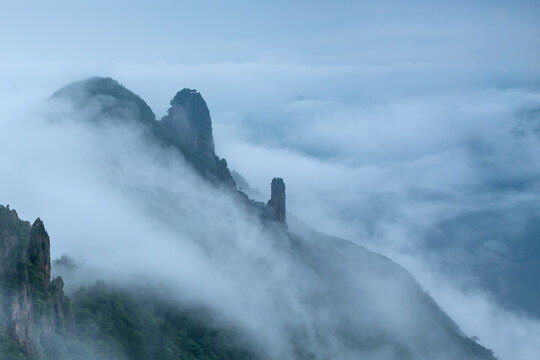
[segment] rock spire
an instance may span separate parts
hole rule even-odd
[[[285,184],[282,178],[277,177],[272,179],[271,186],[271,197],[267,204],[267,209],[269,210],[271,218],[283,224],[286,224],[286,205]]]

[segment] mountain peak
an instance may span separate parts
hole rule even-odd
[[[185,101],[189,99],[194,97],[202,99],[202,96],[198,90],[194,89],[185,88],[179,91],[178,91],[174,98],[170,101],[172,106],[174,102],[180,104]]]
[[[43,228],[44,230],[44,224],[42,220],[38,217],[34,222],[32,226],[38,228]]]
[[[187,160],[191,162],[196,169],[205,177],[212,180],[234,189],[236,185],[231,175],[225,160],[217,157],[215,153],[215,148],[213,138],[212,123],[210,113],[207,105],[201,94],[197,90],[185,88],[176,93],[171,102],[167,113],[158,124],[161,136],[167,141],[181,150]]]
[[[153,126],[156,120],[153,112],[146,102],[140,97],[125,87],[117,81],[109,77],[100,77],[96,76],[84,80],[72,83],[60,89],[53,94],[53,99],[67,100],[73,104],[77,109],[84,110],[92,118],[98,120],[104,115],[109,118],[118,119],[125,121],[131,121],[135,120],[148,126]]]
[[[72,83],[58,90],[52,95],[52,99],[64,101],[69,104],[77,111],[81,111],[84,118],[98,123],[110,120],[143,125],[147,139],[152,139],[163,145],[170,145],[178,149],[198,173],[215,184],[231,189],[237,188],[225,160],[218,157],[215,153],[210,113],[207,105],[200,92],[194,89],[185,88],[177,92],[171,101],[167,114],[159,122],[151,109],[143,99],[112,78],[95,76],[84,80]]]
[[[198,152],[209,158],[214,152],[214,145],[210,113],[207,105],[201,94],[197,90],[184,88],[176,94],[170,103],[171,106],[161,123],[171,141],[183,149],[192,152]]]

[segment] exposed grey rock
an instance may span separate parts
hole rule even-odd
[[[63,292],[63,282],[62,278],[56,278],[51,284],[50,273],[51,268],[50,257],[50,240],[43,223],[39,217],[31,227],[29,222],[20,220],[16,212],[0,205],[0,287],[2,291],[0,305],[0,312],[7,314],[4,324],[0,327],[0,331],[18,343],[28,354],[40,357],[43,352],[41,341],[43,336],[50,332],[69,335],[73,329],[73,322],[68,301]]]
[[[271,218],[285,225],[286,223],[286,205],[285,184],[282,178],[277,177],[272,179],[271,186],[271,197],[268,202],[267,207],[270,212]]]

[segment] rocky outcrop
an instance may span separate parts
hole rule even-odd
[[[69,335],[73,329],[73,323],[69,301],[63,294],[63,281],[59,276],[51,282],[50,275],[51,266],[50,257],[50,240],[43,223],[39,218],[31,226],[29,222],[20,220],[16,212],[0,205],[0,311],[3,319],[0,329],[0,335],[9,337],[17,343],[27,354],[39,356],[43,353],[43,342],[51,333]]]
[[[286,225],[286,205],[285,184],[282,178],[277,177],[272,179],[271,186],[271,197],[267,204],[267,208],[270,213],[270,217],[276,221],[282,224]]]
[[[50,250],[50,241],[41,218],[37,218],[32,226],[30,236],[30,241],[27,253],[28,253],[28,259],[31,265],[30,269],[31,284],[37,289],[44,291],[48,289],[51,285],[50,280],[51,265]]]
[[[178,92],[171,101],[167,115],[163,117],[161,121],[157,121],[153,112],[145,101],[112,78],[93,77],[88,79],[70,84],[60,89],[53,94],[52,99],[71,105],[75,111],[81,114],[78,118],[87,119],[96,123],[107,122],[118,122],[138,126],[143,132],[147,139],[166,147],[172,147],[178,149],[191,166],[203,177],[216,185],[231,190],[236,190],[236,184],[229,170],[226,160],[218,157],[215,152],[210,113],[206,103],[202,96],[198,91],[190,89],[184,89]]]
[[[214,144],[212,130],[212,125],[209,110],[205,101],[197,90],[187,89],[183,89],[177,93],[170,103],[170,107],[166,116],[161,120],[160,125],[163,131],[163,135],[167,137],[171,142],[181,148],[191,152],[196,152],[200,153],[202,157],[212,160],[214,155]]]
[[[216,156],[212,130],[212,124],[209,110],[205,101],[201,95],[197,90],[189,89],[183,89],[177,93],[170,103],[170,107],[167,114],[159,123],[159,128],[161,137],[171,144],[181,150],[187,160],[207,179],[225,186],[234,189],[236,185],[231,175],[225,160]]]

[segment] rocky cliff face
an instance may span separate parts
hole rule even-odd
[[[284,182],[282,178],[273,178],[271,184],[271,197],[267,204],[267,208],[270,213],[270,217],[276,221],[285,225],[286,223],[286,205],[285,186]]]
[[[158,124],[160,136],[169,143],[181,150],[187,160],[191,162],[195,168],[201,174],[207,179],[232,189],[236,187],[225,160],[216,156],[215,151],[212,129],[212,124],[209,110],[205,101],[201,95],[197,90],[189,89],[183,89],[177,93],[170,103],[170,107],[167,114]]]
[[[171,107],[169,108],[168,113],[161,121],[160,125],[163,130],[163,134],[169,138],[171,142],[182,148],[186,148],[191,152],[198,152],[210,159],[214,154],[214,144],[212,130],[212,125],[209,111],[206,103],[198,91],[190,89],[183,89],[177,93],[170,103]]]
[[[50,259],[50,240],[42,221],[38,218],[31,226],[29,222],[20,220],[16,212],[0,205],[0,311],[3,315],[0,327],[0,335],[5,336],[15,341],[27,354],[39,356],[43,353],[44,344],[51,333],[68,335],[72,332],[73,324],[69,301],[63,294],[63,281],[60,277],[56,278],[51,282],[50,275],[51,266]]]

